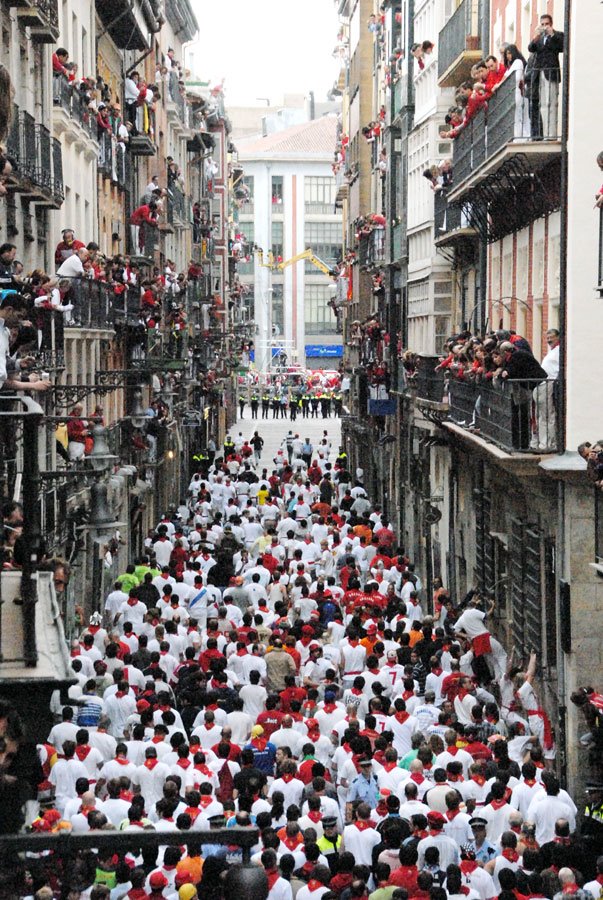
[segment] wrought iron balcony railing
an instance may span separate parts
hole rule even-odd
[[[521,379],[492,382],[463,381],[451,378],[448,385],[449,393],[449,417],[454,423],[470,429],[475,433],[508,452],[526,452],[549,453],[557,452],[557,410],[558,406],[556,381],[550,380],[540,384],[536,381]]]
[[[442,78],[446,83],[441,86],[458,85],[468,74],[472,65],[481,56],[480,49],[479,22],[481,5],[480,0],[463,0],[440,32],[438,42],[438,75],[442,84]]]

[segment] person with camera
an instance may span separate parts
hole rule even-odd
[[[564,34],[554,30],[552,16],[544,13],[540,18],[540,23],[528,47],[529,53],[534,54],[532,78],[538,78],[538,93],[540,114],[538,122],[532,122],[532,138],[540,140],[545,139],[550,140],[558,138],[558,109],[559,87],[561,76],[559,56],[564,50]]]

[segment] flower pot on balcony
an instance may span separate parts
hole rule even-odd
[[[466,35],[466,50],[471,51],[477,51],[481,48],[479,48],[480,39],[478,35]]]

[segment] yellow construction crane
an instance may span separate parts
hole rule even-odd
[[[256,252],[261,266],[269,268],[273,271],[281,271],[290,266],[295,264],[300,261],[304,260],[308,261],[326,275],[331,277],[335,277],[337,272],[325,262],[315,255],[311,249],[307,249],[301,253],[285,261],[276,262],[271,250],[267,255],[267,262],[264,262],[264,251],[259,248]]]

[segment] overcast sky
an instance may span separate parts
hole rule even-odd
[[[259,105],[256,98],[269,98],[272,105],[281,103],[284,93],[307,93],[313,89],[317,101],[324,101],[335,79],[338,67],[331,55],[336,42],[337,30],[337,15],[333,0],[302,0],[301,4],[287,0],[218,0],[214,3],[198,0],[190,0],[201,26],[198,43],[187,50],[186,63],[200,79],[218,83],[224,76],[226,105]]]

